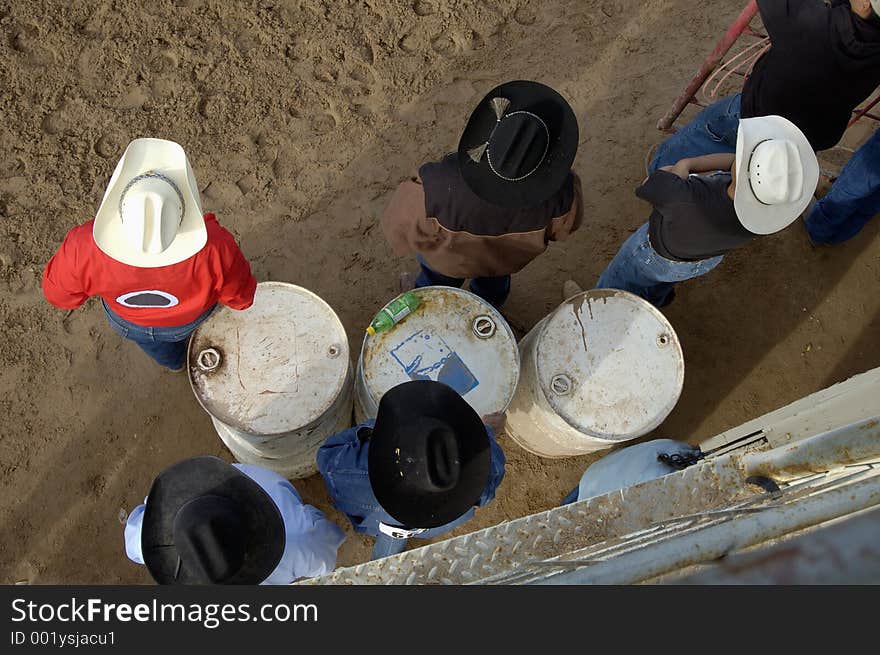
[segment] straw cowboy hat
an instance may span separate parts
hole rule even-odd
[[[735,211],[742,225],[752,233],[761,235],[775,233],[795,221],[810,203],[818,182],[820,170],[816,156],[806,137],[797,126],[783,117],[774,115],[740,120],[739,124],[735,159],[736,185],[734,196]]]
[[[539,82],[519,80],[505,83],[491,90],[472,113],[460,139],[458,150],[458,165],[465,183],[479,197],[492,204],[513,208],[529,207],[541,204],[559,190],[568,178],[578,148],[579,132],[576,116],[567,101],[555,90]]]
[[[183,148],[175,142],[160,139],[142,138],[130,142],[116,167],[96,216],[93,229],[93,238],[100,249],[112,258],[129,265],[146,268],[159,267],[177,263],[189,258],[203,248],[208,240],[196,180]]]
[[[443,383],[422,380],[404,383],[389,390],[381,398],[368,448],[368,474],[372,490],[381,507],[405,528],[430,528],[442,526],[460,517],[477,503],[487,484],[490,472],[490,446],[486,430],[480,417],[458,393]]]
[[[271,574],[281,560],[286,542],[285,529],[281,513],[268,493],[247,475],[216,457],[202,456],[181,461],[166,469],[156,477],[147,498],[142,527],[141,540],[144,562],[153,578],[160,584],[259,584]]]

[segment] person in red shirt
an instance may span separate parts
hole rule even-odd
[[[141,138],[131,142],[116,167],[95,218],[72,229],[44,269],[42,287],[48,302],[62,309],[76,309],[92,296],[100,296],[109,323],[118,334],[135,342],[159,364],[174,371],[183,370],[188,336],[209,316],[218,302],[240,311],[252,305],[257,282],[230,232],[221,227],[212,213],[203,214],[195,177],[182,146],[163,139]]]

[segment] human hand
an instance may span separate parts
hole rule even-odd
[[[686,180],[691,172],[690,167],[690,161],[687,159],[683,159],[678,161],[675,165],[661,167],[660,170],[662,170],[673,173],[681,178]]]

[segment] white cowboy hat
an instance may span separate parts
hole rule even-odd
[[[753,234],[771,234],[783,229],[798,218],[812,199],[819,177],[819,165],[815,154],[807,139],[797,126],[781,116],[766,116],[739,120],[735,162],[736,180],[734,203],[736,213],[742,225]]]
[[[181,262],[201,250],[208,240],[196,180],[183,148],[177,143],[163,139],[141,138],[130,142],[116,167],[95,218],[92,236],[99,248],[109,256],[123,263],[142,268],[160,267]]]

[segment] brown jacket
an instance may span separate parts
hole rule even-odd
[[[395,254],[401,256],[414,252],[420,254],[430,268],[450,277],[469,278],[506,275],[518,272],[546,249],[548,242],[565,240],[580,226],[582,219],[582,192],[579,178],[572,172],[560,191],[540,206],[523,209],[509,209],[490,204],[482,200],[469,189],[461,177],[454,154],[446,157],[440,162],[422,165],[416,176],[401,183],[397,189],[382,218],[382,228]]]

